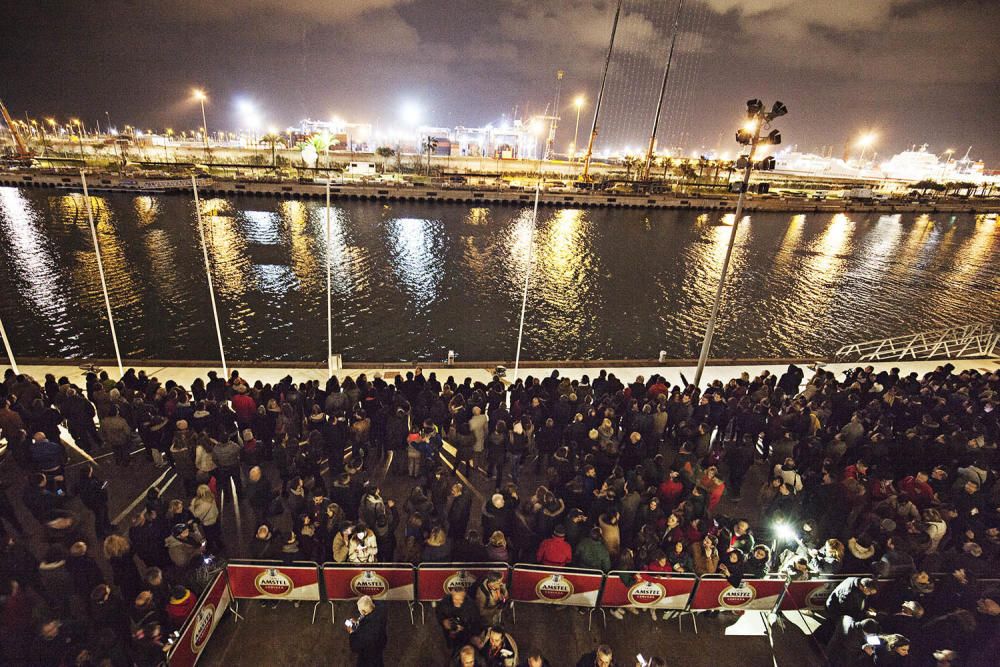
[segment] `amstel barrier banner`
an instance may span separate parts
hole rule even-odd
[[[500,574],[505,582],[509,584],[509,567],[506,563],[498,562],[496,563],[444,563],[422,564],[417,567],[417,600],[422,602],[439,600],[449,593],[457,589],[466,590],[491,572],[496,572]]]
[[[202,595],[194,609],[182,628],[178,638],[171,647],[167,661],[170,667],[194,667],[229,605],[231,599],[226,579],[225,573],[220,571]]]
[[[591,607],[596,607],[604,576],[601,571],[572,568],[549,568],[542,566],[517,564],[513,567],[510,591],[512,600],[518,602],[552,604]]]
[[[836,579],[797,581],[788,582],[788,592],[781,601],[780,610],[791,611],[791,610],[816,611],[824,609],[826,600],[834,589],[844,578]]]
[[[784,591],[785,583],[784,579],[744,579],[739,587],[733,587],[722,575],[704,575],[700,579],[689,608],[693,611],[722,610],[742,610],[771,611],[776,607]]]
[[[696,575],[674,575],[667,573],[628,571],[612,571],[607,576],[600,600],[600,607],[628,607],[685,610],[697,583]]]
[[[243,561],[236,560],[228,562],[227,573],[232,597],[236,599],[261,599],[320,601],[319,572],[318,564],[311,562],[297,562],[287,565],[277,561]]]
[[[327,601],[350,600],[367,595],[377,600],[414,601],[414,567],[407,563],[400,564],[388,563],[374,563],[369,565],[355,564],[348,565],[333,563],[327,563],[323,565],[322,573]]]

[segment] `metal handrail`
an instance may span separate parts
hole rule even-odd
[[[949,359],[966,358],[987,358],[995,356],[1000,334],[994,325],[989,323],[975,323],[964,325],[845,345],[835,352],[834,357],[839,360],[874,361]]]

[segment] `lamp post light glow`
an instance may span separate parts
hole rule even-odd
[[[873,145],[878,136],[873,132],[868,132],[860,136],[857,142],[857,146],[861,147],[861,152],[858,159],[859,164],[863,162],[865,153],[868,148]]]
[[[75,127],[79,143],[80,158],[84,162],[83,139],[80,120],[75,118],[71,118],[69,122],[71,128]]]
[[[203,122],[202,128],[205,146],[206,158],[207,159],[209,151],[209,143],[207,121],[205,109],[205,101],[207,97],[206,93],[200,89],[193,89],[193,95],[194,99],[199,102],[200,105]]]
[[[415,102],[409,101],[401,105],[400,114],[401,119],[407,127],[414,128],[419,125],[422,119],[422,113],[420,108]]]

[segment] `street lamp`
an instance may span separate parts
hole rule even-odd
[[[951,161],[951,158],[955,151],[954,149],[949,148],[944,151],[945,156],[945,160],[943,165],[940,178],[943,180],[945,176],[946,172]]]
[[[764,103],[757,99],[747,101],[747,123],[736,132],[736,141],[742,145],[749,146],[748,154],[740,157],[738,164],[744,169],[734,220],[721,270],[715,297],[702,346],[693,382],[696,388],[700,383],[710,349],[721,300],[722,294],[738,228],[742,215],[752,169],[772,170],[776,167],[774,157],[767,157],[755,164],[754,159],[759,146],[777,145],[781,143],[781,135],[777,129],[771,129],[765,138],[761,136],[762,130],[770,126],[770,121],[787,114],[787,107],[779,101],[775,102],[770,111],[764,111]]]
[[[860,136],[857,142],[857,146],[861,147],[861,152],[858,159],[859,164],[863,163],[865,152],[875,141],[877,139],[877,135],[873,132],[868,132]]]
[[[203,116],[203,126],[202,126],[207,162],[209,151],[209,143],[207,123],[205,108],[205,101],[208,97],[202,89],[193,89],[193,98],[200,103],[202,118]]]
[[[69,121],[71,127],[75,127],[77,133],[79,144],[79,149],[81,161],[85,161],[84,157],[83,146],[83,139],[80,127],[81,123],[79,119],[73,118]]]
[[[584,95],[578,95],[574,100],[573,104],[576,110],[576,119],[573,144],[573,153],[571,157],[575,159],[577,146],[578,146],[578,137],[580,114],[585,101]]]

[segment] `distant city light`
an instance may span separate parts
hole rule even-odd
[[[242,123],[247,129],[256,130],[262,125],[262,119],[258,110],[253,102],[244,98],[236,100],[236,108]]]
[[[877,135],[873,132],[867,132],[858,138],[857,145],[864,148],[869,147],[876,141]]]
[[[403,103],[400,109],[400,119],[407,127],[415,127],[421,123],[422,119],[422,111],[418,104],[412,101],[408,101]]]
[[[585,102],[585,99],[583,95],[578,95],[574,100],[574,106],[578,109],[582,108]]]

